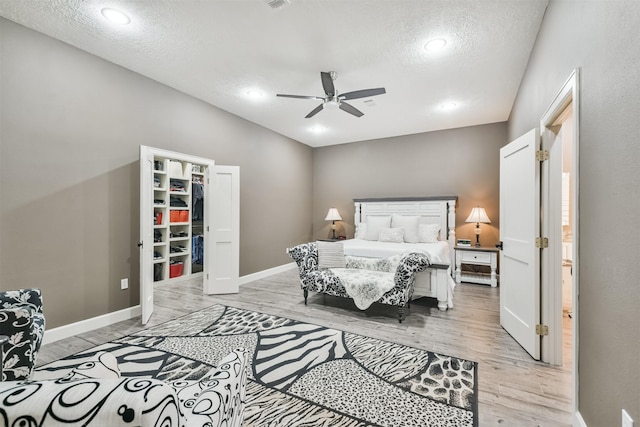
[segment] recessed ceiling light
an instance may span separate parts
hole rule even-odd
[[[122,25],[128,25],[131,21],[129,17],[121,11],[111,8],[103,8],[101,11],[102,15],[110,21],[117,24]]]
[[[427,51],[431,52],[435,52],[441,50],[447,43],[447,41],[443,38],[436,38],[427,42],[424,46]]]
[[[263,96],[263,93],[260,91],[255,89],[251,89],[246,92],[247,96],[248,96],[251,98],[259,98]]]
[[[456,109],[458,105],[457,104],[456,102],[447,102],[440,105],[440,109],[444,111],[450,111]]]
[[[318,125],[316,125],[308,129],[313,133],[321,133],[325,131],[327,129],[322,126]]]

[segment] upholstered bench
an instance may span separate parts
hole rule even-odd
[[[311,242],[288,248],[287,253],[298,265],[300,278],[305,304],[307,304],[308,290],[339,297],[352,298],[358,308],[364,310],[374,302],[397,306],[399,322],[402,322],[405,307],[409,305],[413,294],[415,275],[429,267],[429,259],[426,254],[413,252],[388,258],[372,258],[344,256],[337,253],[327,254],[331,262],[327,265],[319,254],[318,246],[325,249],[341,243]]]

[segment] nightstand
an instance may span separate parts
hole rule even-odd
[[[491,287],[497,287],[498,278],[496,273],[497,269],[497,265],[498,249],[494,248],[472,247],[467,247],[455,246],[455,258],[456,268],[455,273],[456,283],[464,282],[491,285]],[[480,266],[486,266],[490,267],[490,273],[482,273],[462,272],[461,268],[462,264]]]

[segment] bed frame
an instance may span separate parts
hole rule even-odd
[[[449,242],[450,261],[453,265],[455,240],[455,207],[457,200],[457,196],[438,196],[434,197],[369,198],[354,199],[355,209],[354,222],[356,226],[362,222],[366,222],[368,216],[386,216],[394,214],[407,215],[419,215],[421,223],[433,223],[440,224],[440,240]],[[453,274],[453,266],[449,264],[432,264],[426,271],[417,275],[414,292],[414,299],[422,296],[436,298],[438,302],[438,308],[443,311],[452,306],[451,301],[452,297],[450,289],[451,274]]]

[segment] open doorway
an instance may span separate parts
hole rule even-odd
[[[579,70],[575,70],[561,89],[540,121],[541,139],[544,160],[541,167],[541,228],[542,236],[548,237],[548,248],[542,252],[541,267],[541,320],[544,325],[548,325],[548,335],[542,338],[542,360],[551,364],[571,366],[574,373],[574,386],[577,367],[577,356],[578,276],[578,208],[578,157],[579,102],[578,95]]]
[[[561,192],[561,219],[562,231],[561,272],[562,278],[561,282],[562,292],[562,364],[566,366],[572,363],[573,336],[572,332],[573,312],[573,216],[574,205],[573,182],[575,178],[573,169],[574,159],[573,147],[574,125],[572,118],[573,114],[573,102],[563,112],[556,122],[561,127],[562,161]]]

